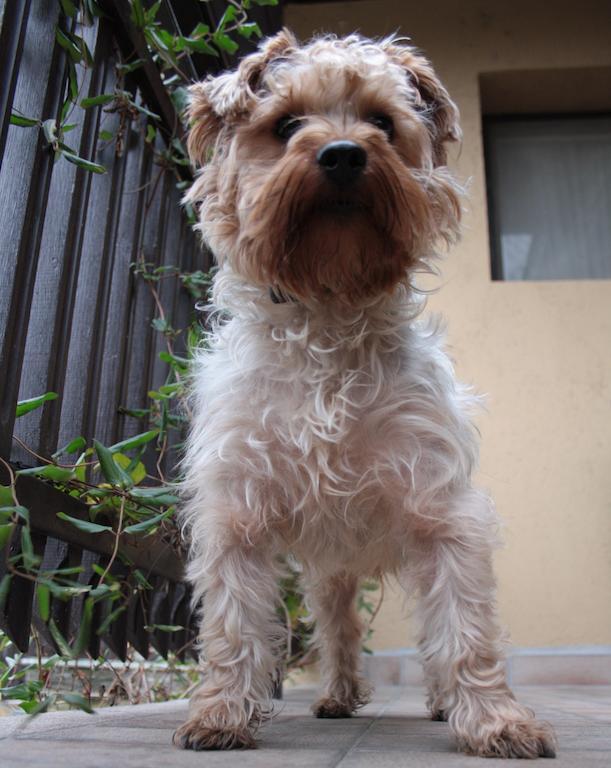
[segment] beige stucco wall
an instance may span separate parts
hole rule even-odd
[[[490,278],[486,204],[478,79],[478,73],[518,69],[611,66],[611,4],[607,0],[574,2],[534,0],[450,0],[415,3],[398,0],[363,1],[287,7],[285,21],[302,39],[319,30],[347,33],[356,30],[375,36],[399,30],[427,53],[461,109],[465,142],[452,164],[460,178],[472,180],[463,240],[444,263],[441,291],[429,301],[431,309],[444,313],[449,325],[449,340],[460,376],[488,395],[488,410],[479,420],[483,443],[479,483],[490,490],[505,521],[505,547],[496,558],[501,616],[516,645],[611,644],[611,281],[493,283]],[[397,648],[414,644],[408,620],[403,617],[400,594],[388,588],[371,644],[374,649]]]

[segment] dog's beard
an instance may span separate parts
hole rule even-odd
[[[288,154],[261,185],[261,175],[254,173],[259,182],[250,192],[246,183],[241,210],[240,236],[233,260],[238,271],[257,282],[277,286],[282,292],[304,300],[336,298],[353,305],[390,290],[407,277],[409,270],[419,265],[432,241],[440,234],[440,209],[453,208],[456,216],[457,200],[447,189],[442,201],[435,186],[429,179],[399,163],[383,147],[372,153],[366,172],[353,187],[345,192],[325,181],[317,167],[301,153]]]

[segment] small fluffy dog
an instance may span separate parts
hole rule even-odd
[[[279,662],[278,581],[283,553],[292,553],[302,565],[304,587],[315,624],[326,691],[313,710],[317,717],[348,717],[367,701],[368,690],[359,673],[361,626],[354,602],[362,577],[393,575],[420,595],[421,650],[433,719],[447,719],[461,749],[474,755],[530,758],[555,755],[553,730],[516,701],[506,682],[491,560],[497,520],[489,499],[470,485],[478,448],[470,413],[477,400],[456,381],[437,328],[417,320],[424,302],[411,283],[416,272],[429,269],[436,242],[456,239],[460,215],[460,189],[446,168],[445,143],[459,139],[458,111],[426,59],[400,40],[324,36],[302,46],[285,30],[243,60],[236,70],[192,86],[190,155],[202,168],[188,198],[199,207],[199,230],[219,262],[212,295],[218,319],[207,349],[200,354],[195,373],[195,413],[186,456],[184,522],[193,543],[188,574],[203,610],[200,641],[205,663],[204,683],[192,698],[190,719],[175,733],[175,744],[196,750],[254,747],[254,731],[268,711],[273,678]]]

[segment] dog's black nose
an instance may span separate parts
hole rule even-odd
[[[317,155],[317,161],[325,173],[328,179],[339,185],[346,185],[355,182],[361,174],[367,164],[367,153],[362,147],[353,141],[343,140],[329,143],[320,149]]]

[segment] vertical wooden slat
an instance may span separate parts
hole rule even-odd
[[[74,304],[74,295],[79,266],[79,234],[86,209],[91,174],[60,158],[54,167],[41,243],[32,302],[35,309],[29,318],[19,399],[24,399],[49,391],[59,392],[60,400],[50,402],[42,409],[33,412],[15,424],[15,434],[28,446],[39,454],[50,455],[57,447],[57,435],[66,362],[66,357]],[[109,39],[108,34],[102,34],[95,47],[97,25],[83,30],[84,39],[95,54],[93,69],[77,68],[82,93],[98,94],[103,82]],[[82,157],[94,159],[99,108],[93,108],[82,113],[82,119],[66,138]],[[15,460],[31,461],[31,457],[22,455],[15,446],[12,455]]]
[[[100,373],[100,391],[104,395],[99,399],[95,434],[104,443],[116,442],[120,437],[118,408],[121,404],[123,368],[126,356],[129,316],[129,304],[133,286],[133,277],[129,265],[137,259],[137,239],[140,233],[144,192],[140,187],[144,148],[141,128],[129,128],[126,140],[126,169],[116,238],[111,283],[108,300],[109,304]]]
[[[97,160],[107,168],[107,174],[94,176],[90,182],[90,190],[83,236],[79,272],[67,359],[59,438],[60,443],[66,442],[81,434],[88,439],[94,438],[95,417],[99,393],[99,373],[104,344],[105,325],[108,311],[108,301],[113,265],[114,247],[125,165],[124,156],[116,158],[113,144],[108,144],[98,153]],[[112,59],[108,59],[104,92],[112,92],[115,86],[116,78]],[[107,129],[113,132],[119,129],[120,119],[118,114],[111,114],[105,124]]]
[[[136,650],[146,659],[148,656],[150,634],[145,627],[149,625],[148,611],[150,598],[149,592],[142,589],[134,589],[133,593],[129,601],[127,612],[127,639]]]
[[[23,51],[26,26],[30,7],[30,0],[12,0],[7,3],[3,3],[0,36],[0,169],[1,169],[8,130],[14,94]]]
[[[173,593],[173,586],[168,580],[157,578],[153,581],[153,591],[150,603],[150,622],[151,626],[160,625],[170,625],[170,620],[171,604]],[[151,636],[151,642],[155,649],[160,653],[163,658],[167,658],[170,640],[170,633],[161,629],[155,629]]]
[[[127,654],[127,611],[123,611],[111,624],[102,638],[111,651],[120,659],[125,661]],[[127,575],[129,571],[128,567],[121,562],[115,561],[112,566],[110,571],[111,575],[123,581],[127,580]],[[118,607],[117,603],[113,603],[109,600],[104,601],[104,619],[106,619],[112,610]],[[129,583],[122,586],[124,590],[129,587]]]
[[[29,649],[30,628],[33,606],[35,584],[32,579],[14,574],[12,580],[7,598],[0,619],[0,626],[6,633],[18,649],[25,653]],[[17,557],[21,552],[21,525],[17,525],[13,533],[10,544],[8,544],[8,558]],[[44,552],[46,537],[32,532],[31,538],[34,552],[37,556],[42,557]]]
[[[53,158],[40,131],[10,125],[0,177],[0,274],[7,276],[9,282],[0,293],[0,370],[11,372],[4,380],[0,400],[0,455],[9,457],[22,363],[46,204],[53,166]],[[27,115],[39,118],[57,117],[60,109],[65,71],[65,54],[55,43],[55,27],[60,6],[51,0],[41,0],[30,14],[24,42],[24,59],[20,69],[14,105]],[[41,71],[50,73],[48,83],[35,75]],[[25,178],[30,185],[22,183]]]
[[[151,322],[155,314],[154,300],[149,287],[142,278],[137,278],[134,283],[128,335],[128,348],[126,356],[126,366],[127,370],[123,396],[123,405],[130,409],[142,409],[148,406],[147,392],[150,388],[150,363],[152,354],[153,332]],[[158,166],[153,164],[151,151],[147,148],[148,171],[146,177],[146,194],[144,200],[144,216],[140,243],[137,250],[138,260],[156,263],[162,217],[162,208],[164,188],[164,171]],[[146,422],[137,422],[127,418],[124,429],[126,435],[134,434],[146,427]]]

